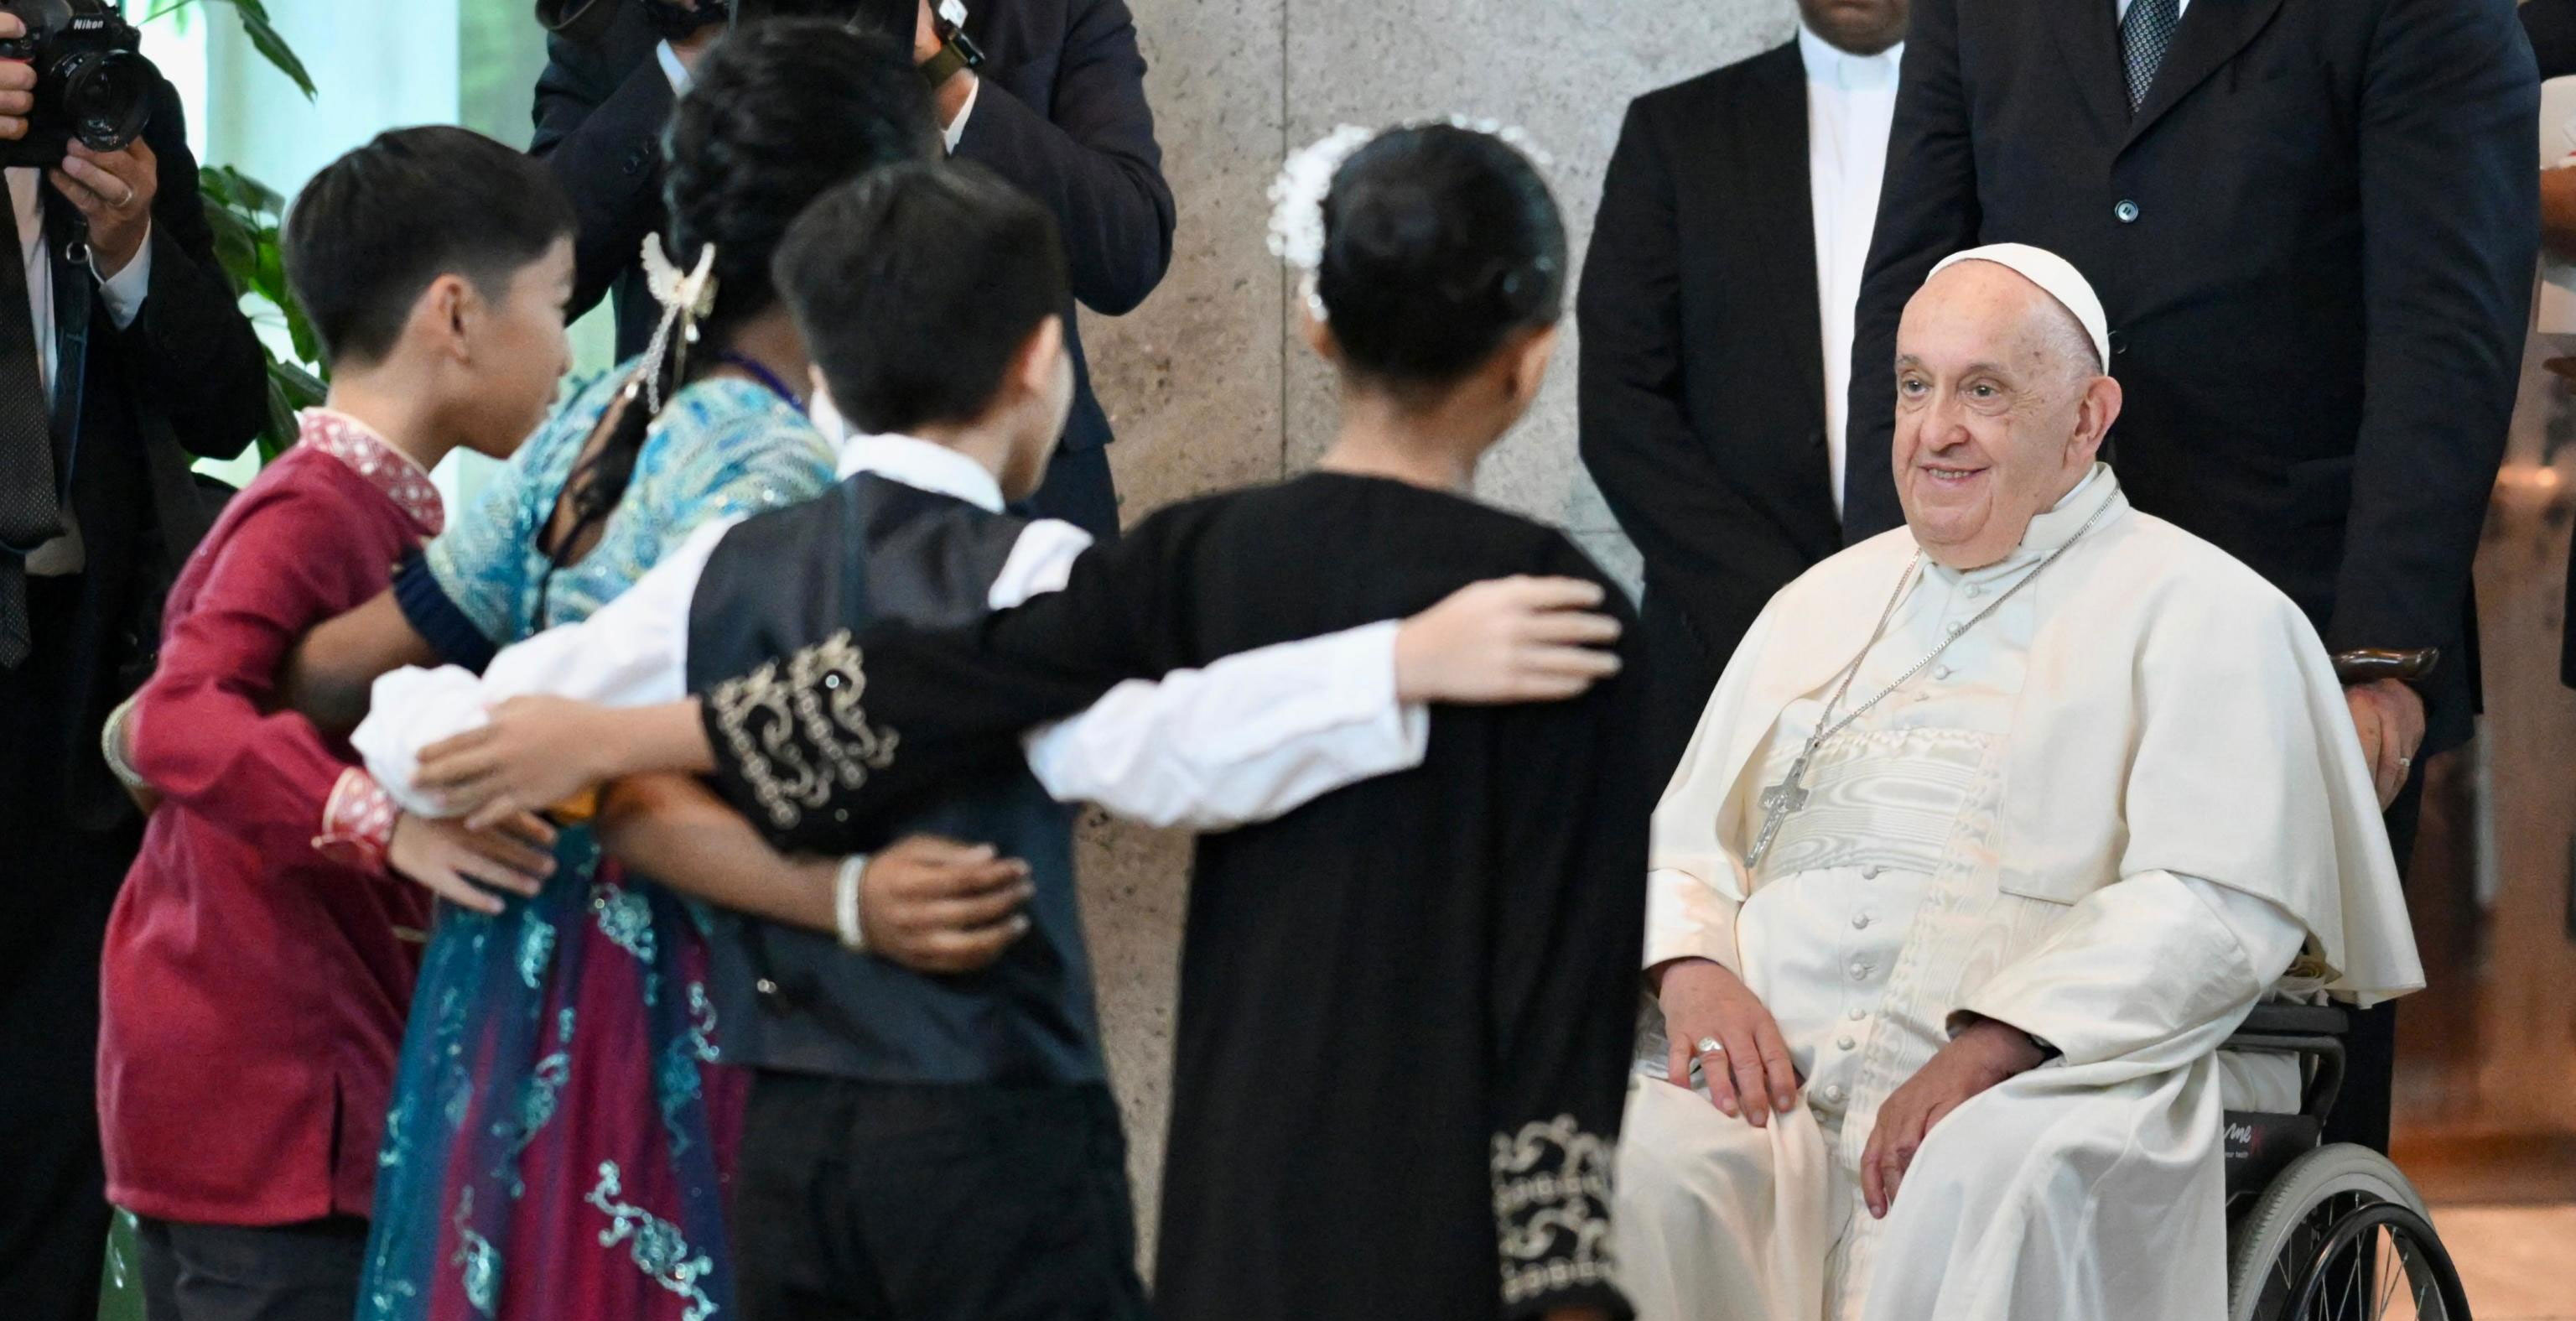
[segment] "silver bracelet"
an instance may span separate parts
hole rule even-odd
[[[861,884],[869,859],[868,855],[860,854],[843,859],[834,877],[834,911],[838,938],[843,947],[852,952],[865,952],[867,945],[862,917]]]
[[[101,751],[106,764],[120,784],[130,791],[151,789],[149,785],[132,767],[127,751],[127,735],[137,698],[130,696],[112,710],[102,728],[101,737]]]

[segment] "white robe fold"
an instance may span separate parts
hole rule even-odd
[[[2287,1108],[2296,1089],[2278,1060],[2221,1063],[2215,1052],[2300,943],[2305,983],[2364,1004],[2415,989],[2422,981],[2368,771],[2322,644],[2292,602],[2216,548],[2131,508],[2106,470],[2035,524],[2017,556],[1976,574],[1925,573],[1838,710],[1848,712],[2100,510],[2091,528],[2060,559],[1853,732],[1904,725],[1906,698],[1936,703],[1951,673],[1972,692],[1951,704],[1996,737],[1965,811],[1904,893],[1919,894],[1891,969],[1851,970],[1874,998],[1870,1023],[1792,1043],[1804,1075],[1833,1082],[1765,1131],[1729,1118],[1641,1061],[1621,1149],[1618,1222],[1624,1268],[1645,1318],[2061,1318],[2151,1321],[2216,1312],[2224,1289],[2221,1091],[2239,1108]],[[1733,659],[1655,817],[1647,964],[1704,956],[1732,967],[1788,1022],[1826,1021],[1780,998],[1834,993],[1778,957],[1779,933],[1825,938],[1749,901],[1757,886],[1739,860],[1761,818],[1754,796],[1812,729],[1820,706],[1899,582],[1915,546],[1902,529],[1830,558],[1776,596]],[[1879,1104],[1935,1050],[1941,1026],[1958,1013],[1985,1014],[2048,1039],[2064,1056],[1976,1098],[1934,1127],[1885,1222],[1871,1222],[1851,1186]],[[1892,881],[1856,866],[1776,878],[1858,905]]]

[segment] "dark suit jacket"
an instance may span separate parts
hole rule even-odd
[[[1638,99],[1630,107],[1607,174],[1578,300],[1581,455],[1623,528],[1645,556],[1644,621],[1650,665],[1650,751],[1661,774],[1678,761],[1716,679],[1756,615],[1776,590],[1842,545],[1829,483],[1809,169],[1805,73],[1796,42]]]
[[[2427,689],[2433,751],[2466,739],[2476,694],[2470,570],[2514,404],[2537,242],[2537,96],[2532,57],[2509,0],[2193,0],[2146,101],[2133,119],[2126,104],[2112,0],[1915,0],[1875,241],[1856,320],[1846,538],[1862,538],[1901,522],[1889,466],[1895,330],[1904,305],[1938,257],[1981,242],[2026,241],[2065,255],[2093,282],[2107,311],[2125,407],[2112,436],[2113,461],[2133,502],[2231,551],[2296,599],[2333,648],[2439,646],[2448,658]]]
[[[2576,74],[2576,0],[2528,0],[2520,6],[2519,15],[2533,49],[2540,77],[2546,79]],[[2567,579],[2561,662],[2562,683],[2576,688],[2576,540],[2571,540],[2570,561]]]
[[[157,641],[158,602],[211,517],[186,469],[193,456],[232,457],[253,440],[268,419],[265,356],[217,262],[176,91],[165,82],[158,87],[145,142],[159,158],[148,293],[134,323],[117,330],[90,271],[69,261],[66,249],[83,224],[77,211],[47,187],[46,239],[53,256],[58,324],[68,328],[86,310],[87,346],[61,332],[56,394],[79,390],[77,422],[56,429],[57,456],[72,475],[71,502],[85,551],[77,616],[67,635],[32,637],[38,651],[69,647],[69,689],[50,711],[12,713],[8,726],[39,745],[7,753],[53,770],[49,810],[80,829],[112,829],[133,813],[98,753],[98,733],[108,710],[147,677]]]
[[[1048,204],[1064,234],[1074,298],[1098,312],[1117,316],[1133,309],[1155,288],[1169,264],[1176,209],[1162,172],[1134,24],[1123,0],[989,0],[971,7],[966,31],[987,55],[979,92],[956,155],[988,166]],[[614,286],[619,292],[620,354],[641,352],[656,315],[642,284],[638,256],[642,240],[664,223],[659,144],[674,98],[654,50],[658,42],[640,11],[628,4],[592,44],[553,36],[549,64],[537,87],[532,152],[546,159],[574,198],[581,226],[574,311],[586,311]],[[1113,439],[1108,421],[1092,392],[1072,305],[1064,315],[1079,382],[1064,442],[1070,450],[1096,449]]]

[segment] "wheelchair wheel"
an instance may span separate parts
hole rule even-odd
[[[2261,1195],[2230,1233],[2230,1321],[2471,1321],[2456,1275],[2431,1228],[2420,1197],[2392,1163],[2365,1148],[2338,1143],[2296,1159]]]

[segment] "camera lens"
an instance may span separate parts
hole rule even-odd
[[[152,84],[150,66],[136,53],[119,50],[77,52],[65,57],[53,71],[60,80],[62,102],[75,136],[93,151],[114,151],[123,148],[141,134],[149,115],[149,97]]]

